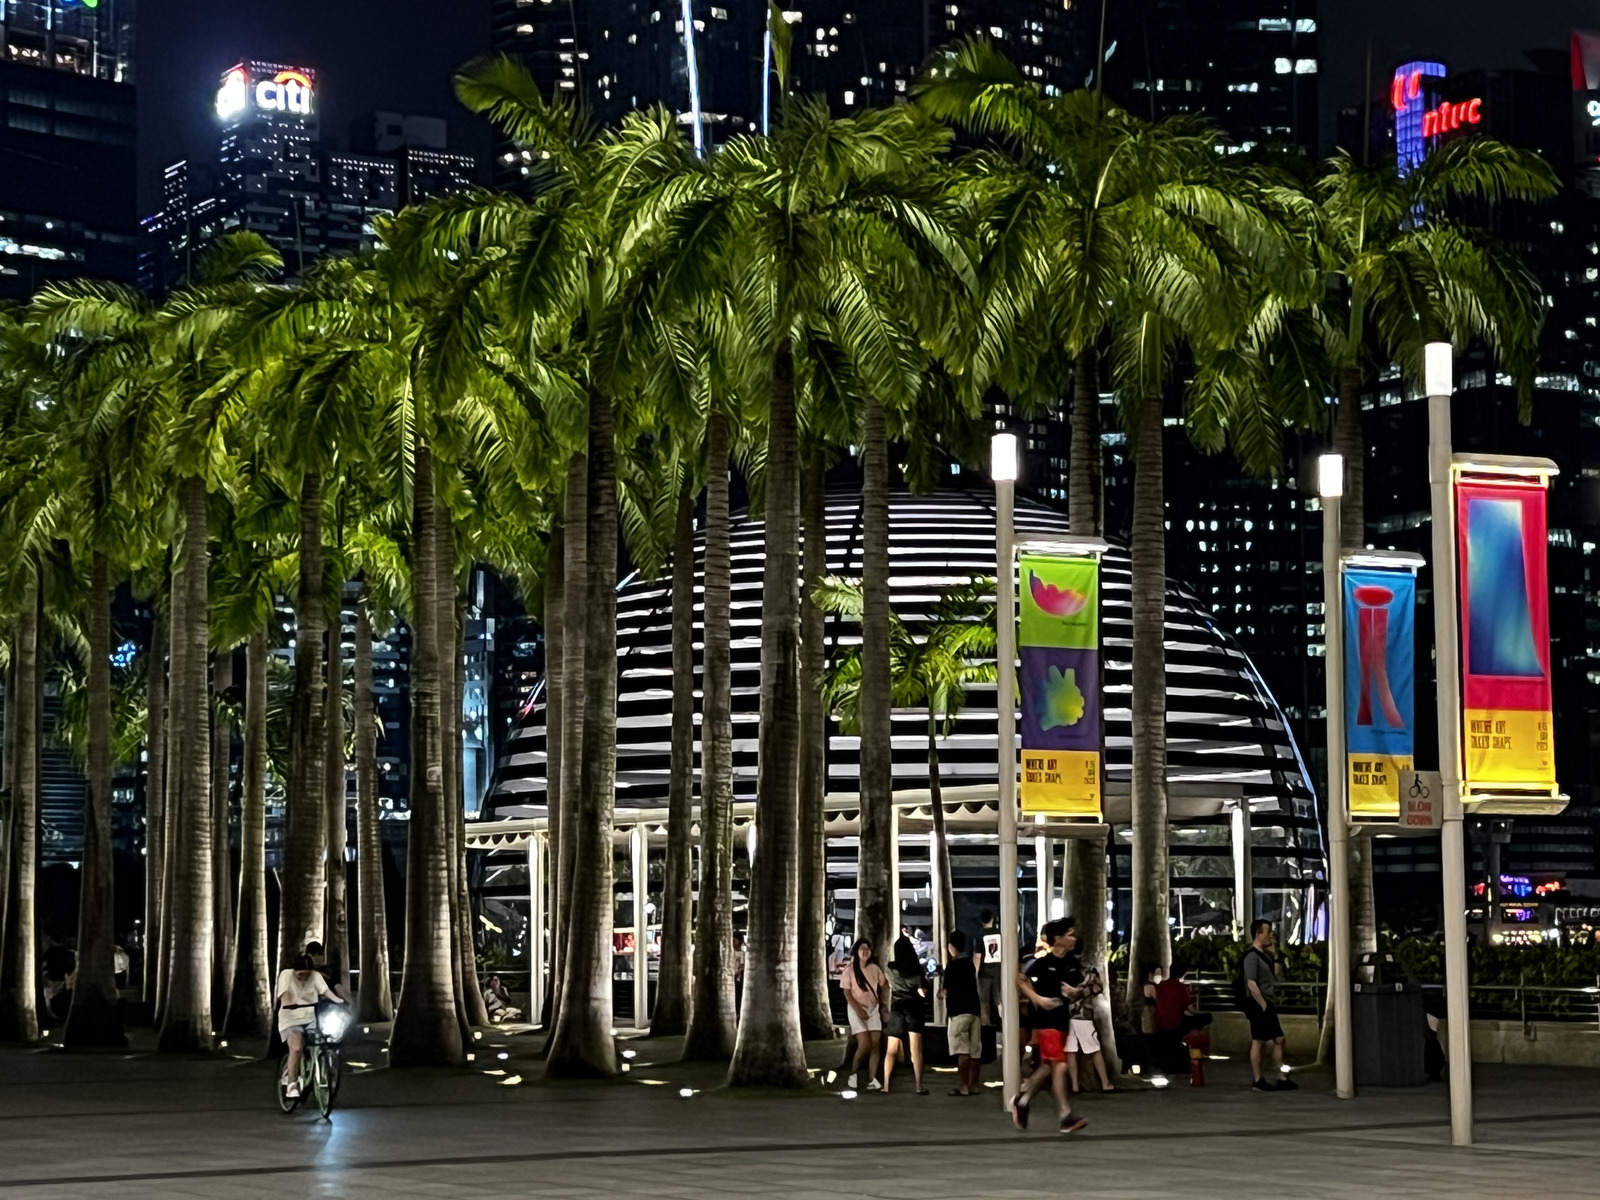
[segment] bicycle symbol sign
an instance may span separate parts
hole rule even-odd
[[[1403,829],[1424,830],[1442,828],[1442,788],[1439,772],[1419,771],[1402,771],[1400,775],[1401,805],[1399,824]]]

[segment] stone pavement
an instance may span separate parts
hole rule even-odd
[[[1252,1094],[1241,1062],[1212,1062],[1210,1087],[1195,1091],[1176,1078],[1169,1088],[1081,1099],[1090,1127],[1069,1139],[1055,1135],[1052,1106],[1041,1096],[1034,1133],[1018,1134],[999,1110],[997,1092],[971,1101],[947,1097],[951,1074],[930,1073],[931,1096],[865,1094],[849,1102],[819,1087],[801,1095],[733,1093],[719,1088],[719,1070],[672,1064],[674,1042],[631,1041],[631,1072],[612,1083],[540,1082],[535,1038],[500,1033],[479,1042],[471,1071],[387,1072],[375,1036],[347,1046],[351,1067],[331,1123],[300,1110],[286,1117],[273,1104],[271,1068],[245,1057],[173,1060],[143,1052],[70,1055],[51,1049],[0,1048],[0,1200],[125,1198],[460,1197],[764,1196],[806,1200],[985,1197],[1203,1197],[1538,1196],[1541,1200],[1600,1195],[1600,1072],[1556,1068],[1480,1067],[1477,1073],[1478,1145],[1465,1151],[1449,1147],[1447,1093],[1441,1085],[1335,1100],[1326,1073],[1305,1072],[1299,1093]],[[813,1047],[818,1067],[837,1062],[837,1044]]]

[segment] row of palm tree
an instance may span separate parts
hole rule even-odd
[[[1450,144],[1405,179],[1339,157],[1313,178],[1304,164],[1235,154],[1204,121],[1140,122],[1093,92],[1045,95],[986,41],[936,55],[910,104],[841,117],[783,87],[774,126],[698,157],[670,112],[643,110],[604,132],[505,58],[472,63],[457,78],[458,96],[530,153],[528,189],[436,199],[381,222],[373,252],[319,264],[288,286],[272,249],[245,232],[220,238],[189,283],[159,305],[108,284],[60,284],[0,318],[0,613],[7,619],[6,867],[0,1037],[34,1037],[32,922],[40,659],[57,646],[87,671],[89,811],[72,1042],[120,1040],[109,958],[110,595],[123,584],[154,600],[158,630],[146,658],[151,999],[166,1050],[206,1048],[215,1028],[264,1030],[269,975],[316,935],[346,964],[347,756],[354,756],[362,1015],[388,1017],[371,679],[372,638],[398,620],[411,628],[411,762],[402,983],[389,1055],[394,1065],[460,1063],[481,1013],[467,893],[459,762],[463,567],[485,562],[516,582],[545,627],[551,932],[548,1067],[556,1075],[616,1071],[611,995],[618,559],[672,577],[674,700],[662,967],[653,1030],[685,1036],[685,1055],[729,1061],[732,1083],[797,1085],[806,1079],[803,1038],[827,1033],[822,835],[826,709],[846,710],[862,741],[857,931],[885,951],[893,937],[891,709],[927,708],[931,777],[937,778],[937,724],[986,673],[978,595],[951,596],[933,630],[904,625],[889,606],[888,502],[894,442],[916,486],[981,443],[986,399],[1026,414],[1051,409],[1071,373],[1073,531],[1101,533],[1100,397],[1108,385],[1134,449],[1134,918],[1130,983],[1167,959],[1162,431],[1175,408],[1197,442],[1259,473],[1284,469],[1283,431],[1325,425],[1334,393],[1341,439],[1357,438],[1363,375],[1394,359],[1414,375],[1423,341],[1485,339],[1517,378],[1528,381],[1539,320],[1536,286],[1508,254],[1449,214],[1456,200],[1538,198],[1554,186],[1542,161],[1481,139]],[[729,476],[737,468],[764,520],[760,761],[742,1007],[734,990]],[[821,480],[844,447],[861,456],[864,560],[859,582],[827,579]],[[228,877],[226,695],[236,647],[245,646],[239,879]],[[294,670],[283,759],[269,755],[267,677],[280,596],[293,605]],[[287,811],[278,947],[269,957],[262,830],[269,786]],[[1082,842],[1072,874],[1077,911],[1104,912],[1105,845]],[[860,620],[860,654],[828,667],[821,630],[828,610]],[[345,722],[342,609],[355,591],[353,721]],[[704,510],[703,601],[696,630],[693,520]],[[700,763],[695,767],[693,654],[703,642]],[[774,68],[787,83],[789,27],[773,13]],[[1086,953],[1103,960],[1105,939],[1092,920]]]

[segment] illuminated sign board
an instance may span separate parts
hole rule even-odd
[[[243,62],[224,74],[215,99],[215,107],[218,117],[224,120],[234,120],[253,108],[262,113],[278,112],[305,117],[312,115],[315,94],[314,73],[309,70]]]
[[[1431,113],[1436,115],[1433,124],[1437,126],[1437,110],[1440,106],[1435,84],[1447,74],[1444,63],[1428,61],[1413,61],[1396,68],[1391,85],[1390,100],[1393,114],[1398,170],[1404,176],[1425,160],[1428,150],[1427,137],[1434,135],[1425,130],[1426,119]]]
[[[1425,112],[1423,116],[1423,138],[1436,136],[1459,129],[1463,125],[1476,125],[1482,122],[1482,98],[1475,98],[1457,103],[1445,102],[1432,111]]]

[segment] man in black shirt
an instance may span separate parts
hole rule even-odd
[[[979,1094],[982,1050],[980,1005],[977,970],[972,958],[967,955],[966,934],[956,929],[948,936],[948,958],[941,995],[946,1003],[949,1052],[958,1058],[958,1088],[951,1091],[951,1095],[969,1096]]]
[[[1028,1106],[1034,1092],[1049,1078],[1060,1116],[1060,1132],[1073,1133],[1085,1127],[1088,1121],[1072,1113],[1067,1088],[1070,1001],[1077,995],[1083,975],[1072,952],[1077,943],[1074,923],[1069,918],[1047,922],[1039,931],[1050,952],[1024,964],[1017,981],[1021,995],[1033,1005],[1033,1025],[1038,1045],[1040,1065],[1011,1102],[1011,1115],[1019,1130],[1028,1127]]]

